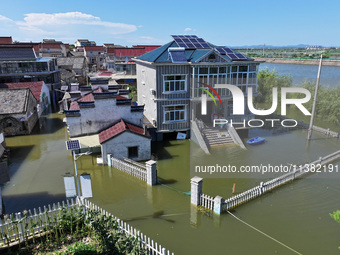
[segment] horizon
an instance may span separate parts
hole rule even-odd
[[[171,34],[194,34],[213,44],[232,47],[249,47],[263,45],[277,47],[293,46],[302,44],[312,46],[316,45],[324,47],[338,47],[340,40],[340,36],[334,33],[332,28],[336,27],[340,22],[337,18],[337,7],[340,7],[340,3],[325,0],[322,6],[314,7],[319,3],[311,0],[307,4],[289,0],[279,4],[274,4],[267,0],[257,3],[247,0],[243,1],[242,4],[225,2],[220,0],[209,3],[209,8],[202,0],[180,2],[176,0],[169,4],[155,1],[137,2],[132,1],[116,2],[104,0],[99,4],[84,3],[80,4],[76,1],[70,2],[60,0],[57,6],[38,0],[33,4],[17,0],[13,0],[10,4],[3,6],[0,15],[0,36],[12,36],[13,40],[26,42],[35,41],[40,42],[44,39],[53,39],[67,43],[74,44],[76,40],[82,38],[94,41],[99,45],[106,43],[112,43],[124,46],[141,45],[162,45],[172,40]]]

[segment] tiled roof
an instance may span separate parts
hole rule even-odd
[[[131,132],[136,134],[141,135],[148,137],[150,137],[151,136],[147,133],[146,135],[143,128],[132,124],[128,123],[121,119],[120,121],[109,128],[99,133],[99,141],[101,144],[124,132],[127,130]]]
[[[144,54],[144,55],[137,57],[137,59],[139,59],[151,62],[156,62],[157,58],[159,57],[166,52],[167,54],[167,50],[173,43],[174,42],[170,42],[156,49]]]
[[[23,46],[21,47],[16,46],[12,47],[0,47],[0,60],[13,60],[17,59],[21,60],[28,59],[34,59],[35,61],[36,57],[35,54],[31,46]]]
[[[28,102],[27,98],[30,92],[31,91],[27,88],[23,88],[19,89],[0,89],[0,114],[7,114],[24,113],[26,110],[26,105]]]
[[[85,68],[85,57],[83,56],[79,57],[67,57],[57,58],[57,65],[60,66],[73,66],[73,69],[81,69]]]
[[[76,101],[83,102],[93,102],[95,101],[92,93],[88,93],[90,94],[85,95]]]
[[[125,48],[108,48],[107,51],[108,54],[112,54],[118,57],[134,57],[143,55],[146,51],[145,52],[145,48],[129,48],[123,47]]]
[[[84,47],[86,51],[104,51],[104,47],[102,46],[86,46]]]
[[[137,59],[150,62],[157,63],[172,63],[172,62],[169,58],[168,48],[178,48],[179,46],[174,40],[170,42],[164,45],[136,58]],[[209,52],[213,51],[222,58],[229,62],[232,60],[226,55],[219,54],[214,48],[218,47],[210,43],[208,43],[211,48],[210,49],[206,48],[202,49],[185,49],[185,55],[188,62],[192,62],[192,63],[200,61],[202,57],[209,53]]]
[[[40,43],[40,48],[43,49],[49,49],[47,48],[54,49],[61,49],[61,43],[42,43],[41,45]]]
[[[96,90],[92,91],[95,93],[103,93],[103,91],[102,87],[99,86]]]
[[[118,95],[116,97],[117,100],[125,100],[128,98]]]
[[[79,106],[77,102],[78,101],[75,101],[71,102],[71,104],[69,110],[80,110]]]
[[[0,37],[0,44],[12,44],[13,43],[12,38],[13,37]]]
[[[0,88],[16,89],[21,88],[29,88],[38,102],[40,102],[42,88],[43,86],[43,81],[40,81],[36,82],[29,82],[11,83],[6,83],[0,84]]]
[[[158,48],[162,46],[160,45],[137,45],[132,47],[139,48],[144,48],[146,53],[147,52],[148,52]]]

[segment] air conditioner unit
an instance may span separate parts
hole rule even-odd
[[[157,124],[157,121],[154,119],[152,119],[152,123],[154,127],[155,126],[156,128]]]

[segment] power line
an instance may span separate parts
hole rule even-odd
[[[233,214],[229,211],[227,211],[229,214],[239,221],[253,229],[258,232],[269,238],[283,246],[292,251],[296,253],[297,254],[301,255],[303,254],[286,245],[274,238],[265,233],[251,225],[244,221],[239,218]]]

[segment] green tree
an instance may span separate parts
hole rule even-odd
[[[256,95],[255,102],[258,103],[271,103],[272,101],[272,88],[276,87],[277,89],[278,87],[278,95],[280,95],[280,88],[285,87],[291,87],[292,85],[292,79],[290,76],[282,75],[280,76],[276,70],[271,71],[268,68],[263,70],[259,71],[258,78],[257,97]]]

